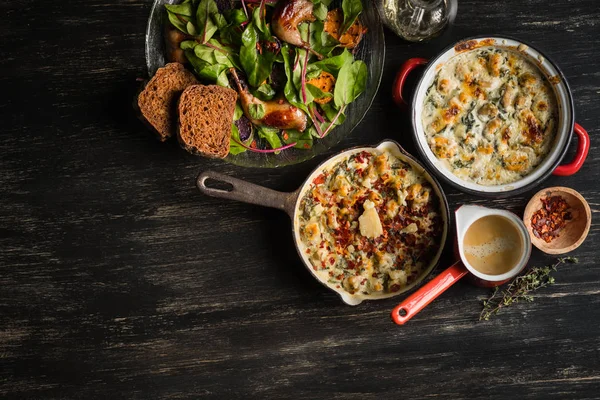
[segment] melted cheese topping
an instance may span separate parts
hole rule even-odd
[[[537,68],[520,54],[507,49],[492,47],[484,47],[454,56],[437,73],[433,83],[427,90],[423,107],[422,121],[429,146],[433,152],[453,174],[462,179],[483,185],[500,185],[514,182],[529,174],[540,164],[549,152],[556,136],[557,124],[557,107],[554,93],[550,85]]]
[[[387,152],[374,151],[357,153],[327,169],[314,180],[301,200],[298,216],[300,237],[315,272],[323,282],[352,294],[370,295],[396,292],[415,281],[428,266],[439,248],[443,226],[439,201],[427,179],[410,165],[399,160]]]

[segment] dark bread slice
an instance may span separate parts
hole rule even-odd
[[[179,115],[179,127],[178,138],[179,142],[184,149],[193,154],[198,154],[210,157],[225,158],[229,152],[231,128],[237,99],[237,92],[229,88],[213,85],[206,86],[200,85],[193,85],[184,90],[180,98],[178,107]]]
[[[148,83],[138,97],[138,106],[142,116],[156,131],[159,140],[164,141],[177,133],[177,100],[184,89],[191,85],[197,84],[198,82],[192,73],[179,63],[170,63],[157,70],[154,76]]]

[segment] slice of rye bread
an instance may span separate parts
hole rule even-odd
[[[188,87],[198,83],[193,74],[189,71],[180,63],[170,63],[157,70],[154,76],[148,83],[138,97],[138,106],[142,116],[156,131],[159,140],[164,141],[177,133],[177,102],[181,93]]]
[[[229,88],[213,85],[194,85],[187,88],[181,95],[178,108],[179,116],[179,125],[178,140],[182,147],[189,152],[215,158],[225,158],[229,152],[231,130],[237,97],[237,92]]]

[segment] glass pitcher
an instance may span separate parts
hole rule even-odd
[[[456,0],[379,0],[379,9],[382,19],[386,26],[404,39],[413,42],[428,40],[440,34],[454,19],[456,15],[458,5]]]

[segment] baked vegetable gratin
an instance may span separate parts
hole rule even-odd
[[[415,281],[431,262],[439,249],[443,227],[443,223],[439,200],[426,178],[409,164],[399,160],[388,152],[375,150],[356,153],[328,168],[311,183],[300,202],[298,216],[300,238],[306,248],[304,250],[315,272],[322,280],[339,290],[343,290],[351,294],[376,295],[396,292]]]
[[[429,146],[438,159],[455,175],[461,179],[483,185],[500,185],[514,182],[529,174],[543,161],[553,145],[557,127],[557,107],[554,93],[548,81],[530,61],[516,51],[500,47],[483,47],[454,56],[439,69],[433,82],[426,92],[422,115],[422,122]]]

